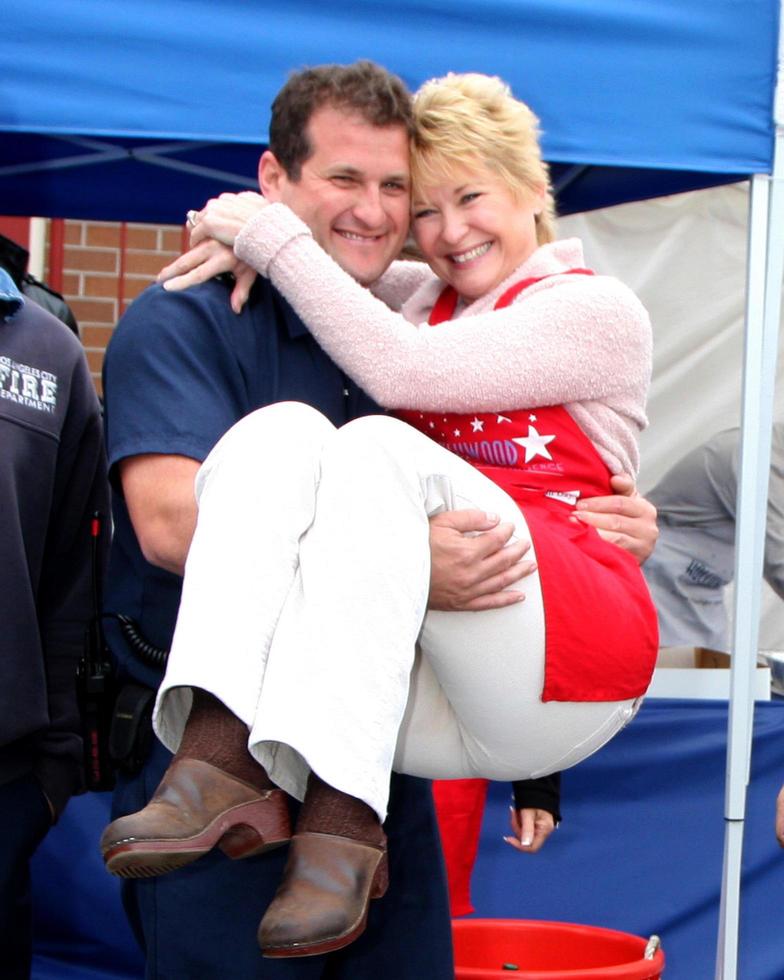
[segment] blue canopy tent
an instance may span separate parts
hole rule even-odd
[[[563,213],[748,177],[752,177],[741,488],[738,528],[736,608],[726,814],[728,827],[717,977],[736,976],[738,882],[751,714],[751,672],[757,640],[763,531],[773,384],[784,246],[784,203],[779,185],[781,119],[775,116],[780,0],[591,0],[472,0],[471,4],[428,0],[333,2],[290,0],[286,5],[246,0],[171,0],[163,6],[150,0],[72,0],[6,1],[3,18],[4,60],[0,92],[0,213],[180,222],[186,210],[221,189],[255,185],[255,166],[271,100],[292,67],[368,56],[397,72],[415,89],[423,79],[449,71],[477,70],[502,75],[543,120],[545,157],[553,164]]]
[[[290,69],[306,64],[370,57],[398,72],[413,89],[426,78],[449,71],[477,70],[501,75],[541,115],[546,155],[564,186],[561,210],[576,210],[769,172],[772,159],[772,115],[778,6],[775,0],[692,0],[651,0],[633,5],[617,0],[484,0],[452,5],[436,0],[320,4],[315,0],[293,0],[285,4],[228,0],[217,8],[207,0],[131,0],[118,5],[99,0],[43,0],[35,5],[7,0],[3,20],[5,62],[0,93],[0,213],[179,222],[186,209],[221,188],[254,185],[259,145],[265,143],[268,107]]]

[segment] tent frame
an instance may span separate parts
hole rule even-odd
[[[780,21],[776,91],[774,101],[774,151],[772,175],[756,174],[751,179],[748,245],[740,457],[735,545],[735,581],[725,801],[725,838],[715,980],[735,980],[737,972],[743,837],[747,786],[749,782],[754,710],[753,679],[759,640],[761,592],[771,451],[774,395],[784,267],[784,92],[782,86],[784,43]]]

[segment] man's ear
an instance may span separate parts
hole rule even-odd
[[[261,192],[265,198],[272,202],[280,202],[284,182],[288,179],[285,171],[273,153],[267,149],[260,157],[258,168],[258,179]]]

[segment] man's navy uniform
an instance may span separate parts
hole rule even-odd
[[[219,279],[180,293],[168,293],[156,285],[139,297],[120,321],[107,353],[104,371],[107,447],[115,492],[114,510],[115,530],[106,595],[107,611],[132,617],[148,644],[167,650],[173,634],[182,579],[145,562],[120,491],[118,464],[123,458],[152,453],[183,456],[202,461],[225,431],[253,410],[278,401],[293,400],[309,403],[337,425],[379,410],[326,356],[282,297],[264,280],[258,279],[243,312],[236,316],[229,307],[230,284]],[[387,823],[391,879],[386,897],[371,904],[368,927],[360,940],[329,956],[287,960],[264,960],[255,940],[258,923],[278,884],[287,850],[232,862],[216,850],[186,868],[158,878],[123,882],[124,905],[147,954],[147,976],[172,980],[249,980],[275,978],[350,980],[452,980],[450,923],[443,866],[428,782],[394,774]],[[172,758],[157,741],[140,773],[121,777],[114,795],[113,819],[145,807]],[[106,629],[123,678],[156,688],[162,673],[133,653],[113,622]]]

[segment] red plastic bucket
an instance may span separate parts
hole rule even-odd
[[[640,937],[614,930],[575,924],[527,920],[482,919],[453,920],[453,933],[456,980],[589,980],[656,980],[663,974],[665,958],[661,949],[657,948],[652,959],[644,959],[647,941]]]

